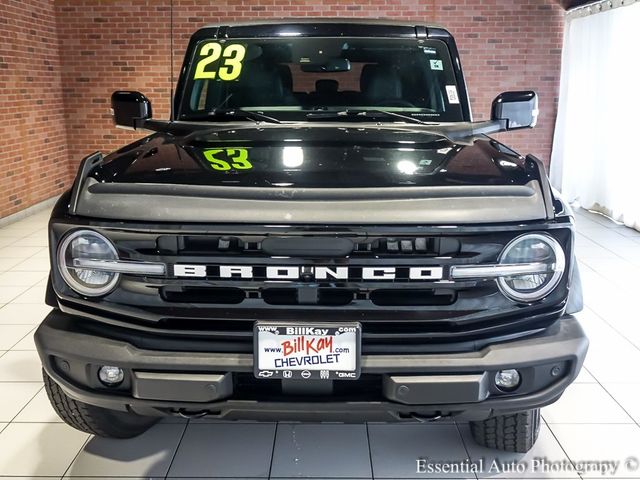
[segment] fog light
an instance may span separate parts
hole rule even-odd
[[[520,375],[518,371],[514,369],[508,369],[504,370],[498,371],[495,377],[495,383],[498,388],[504,391],[510,391],[514,390],[519,386],[521,379]]]
[[[99,371],[99,378],[102,383],[108,386],[113,386],[118,384],[122,382],[124,378],[124,373],[122,369],[118,367],[112,366],[102,366]]]

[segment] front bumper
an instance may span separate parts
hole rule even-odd
[[[387,421],[445,416],[456,416],[471,420],[545,406],[557,400],[579,372],[588,349],[588,341],[576,318],[565,315],[542,333],[523,339],[494,344],[474,352],[388,355],[363,355],[361,364],[362,376],[360,380],[301,382],[281,380],[258,380],[253,378],[253,359],[251,354],[148,350],[128,343],[85,331],[81,325],[88,320],[53,310],[45,319],[34,336],[45,372],[71,397],[83,402],[115,410],[128,410],[148,415],[205,414],[227,419],[350,421],[374,420]],[[520,386],[511,393],[502,392],[492,383],[497,370],[517,368],[523,377]],[[125,381],[117,387],[107,388],[99,382],[97,372],[101,365],[115,365],[125,369]]]

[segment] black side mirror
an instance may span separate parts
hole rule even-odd
[[[116,127],[128,129],[135,129],[141,127],[143,121],[152,118],[152,110],[150,101],[140,92],[132,91],[117,91],[112,94],[111,100],[113,120]]]
[[[502,93],[495,98],[492,103],[491,114],[491,119],[498,121],[506,121],[506,130],[511,130],[525,128],[530,128],[536,125],[538,114],[538,101],[537,94],[532,91],[515,91]]]

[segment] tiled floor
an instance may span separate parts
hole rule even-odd
[[[96,439],[65,426],[52,411],[42,387],[39,362],[32,339],[33,330],[49,309],[42,304],[48,268],[46,226],[46,211],[0,229],[0,477],[85,477],[140,478],[145,477],[288,478],[301,477],[324,478],[472,478],[481,477],[524,478],[640,478],[640,322],[638,280],[640,276],[640,233],[614,224],[600,216],[581,211],[577,219],[577,244],[587,308],[579,316],[590,337],[591,346],[584,371],[559,402],[543,410],[544,423],[537,446],[528,455],[498,454],[473,444],[466,424],[445,423],[401,425],[276,424],[187,422],[176,419],[167,419],[139,438],[123,441]],[[458,463],[460,471],[484,464],[482,473],[432,474],[416,473],[416,458],[427,458],[432,466],[441,461]],[[571,461],[581,472],[558,468]]]

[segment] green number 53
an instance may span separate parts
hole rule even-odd
[[[222,171],[237,170],[246,170],[254,168],[248,159],[248,150],[244,148],[228,148],[226,149],[211,149],[203,151],[204,156],[214,170]],[[228,160],[222,160],[216,156],[224,153]]]

